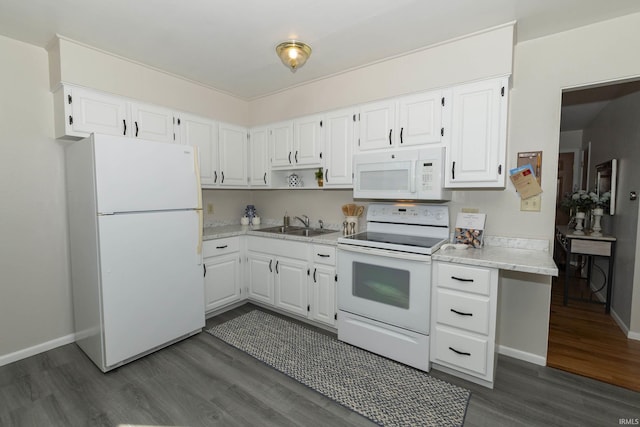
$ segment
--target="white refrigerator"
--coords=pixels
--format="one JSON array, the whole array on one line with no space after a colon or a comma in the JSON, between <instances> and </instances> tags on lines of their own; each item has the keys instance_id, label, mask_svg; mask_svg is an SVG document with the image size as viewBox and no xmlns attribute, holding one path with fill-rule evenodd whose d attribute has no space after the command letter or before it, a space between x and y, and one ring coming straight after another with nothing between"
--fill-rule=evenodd
<instances>
[{"instance_id":1,"label":"white refrigerator","mask_svg":"<svg viewBox=\"0 0 640 427\"><path fill-rule=\"evenodd\" d=\"M201 331L204 326L204 288L202 258L202 220L201 195L197 157L194 147L94 134L66 147L67 190L70 238L71 272L76 342L98 367L105 372Z\"/></svg>"}]
</instances>

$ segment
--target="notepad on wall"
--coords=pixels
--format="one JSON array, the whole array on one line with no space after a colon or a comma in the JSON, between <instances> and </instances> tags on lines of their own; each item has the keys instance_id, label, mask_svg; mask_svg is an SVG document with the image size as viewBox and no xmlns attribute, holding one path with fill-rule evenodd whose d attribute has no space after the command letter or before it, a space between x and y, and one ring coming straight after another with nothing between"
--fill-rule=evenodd
<instances>
[{"instance_id":1,"label":"notepad on wall","mask_svg":"<svg viewBox=\"0 0 640 427\"><path fill-rule=\"evenodd\" d=\"M460 212L457 217L454 235L454 243L466 244L475 248L481 248L483 245L483 237L486 219L486 214L482 213L470 213Z\"/></svg>"}]
</instances>

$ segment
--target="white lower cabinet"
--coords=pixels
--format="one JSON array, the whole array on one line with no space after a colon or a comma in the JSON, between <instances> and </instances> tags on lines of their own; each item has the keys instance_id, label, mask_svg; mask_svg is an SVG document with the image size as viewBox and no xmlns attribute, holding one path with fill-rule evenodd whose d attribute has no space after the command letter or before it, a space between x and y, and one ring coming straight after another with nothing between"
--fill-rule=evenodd
<instances>
[{"instance_id":1,"label":"white lower cabinet","mask_svg":"<svg viewBox=\"0 0 640 427\"><path fill-rule=\"evenodd\" d=\"M248 299L271 305L274 305L274 278L273 274L275 261L273 255L255 251L250 236L249 238L247 256L246 268L248 287Z\"/></svg>"},{"instance_id":2,"label":"white lower cabinet","mask_svg":"<svg viewBox=\"0 0 640 427\"><path fill-rule=\"evenodd\" d=\"M335 247L330 245L321 245L304 242L254 236L247 236L246 261L246 271L247 295L249 300L320 323L335 327L337 310L336 295L336 286Z\"/></svg>"},{"instance_id":3,"label":"white lower cabinet","mask_svg":"<svg viewBox=\"0 0 640 427\"><path fill-rule=\"evenodd\" d=\"M483 385L492 388L495 375L496 328L498 285L498 269L471 266L434 261L432 273L432 319L430 360L435 368Z\"/></svg>"},{"instance_id":4,"label":"white lower cabinet","mask_svg":"<svg viewBox=\"0 0 640 427\"><path fill-rule=\"evenodd\" d=\"M235 237L211 240L203 242L203 256L205 287L205 310L209 312L239 301L243 298L242 288L241 251L241 237Z\"/></svg>"},{"instance_id":5,"label":"white lower cabinet","mask_svg":"<svg viewBox=\"0 0 640 427\"><path fill-rule=\"evenodd\" d=\"M275 287L275 306L283 310L299 315L303 317L307 317L307 301L308 297L307 288L308 260L302 260L280 256L276 258L275 269L275 279L274 283Z\"/></svg>"},{"instance_id":6,"label":"white lower cabinet","mask_svg":"<svg viewBox=\"0 0 640 427\"><path fill-rule=\"evenodd\" d=\"M309 319L320 322L335 327L337 319L337 314L336 291L337 279L335 263L336 261L336 249L332 246L313 244L311 256L312 262L309 278Z\"/></svg>"},{"instance_id":7,"label":"white lower cabinet","mask_svg":"<svg viewBox=\"0 0 640 427\"><path fill-rule=\"evenodd\" d=\"M308 253L308 244L303 242L248 236L247 247L248 293L250 300L274 306L274 307L307 318L308 295L307 290L307 277L309 268Z\"/></svg>"}]
</instances>

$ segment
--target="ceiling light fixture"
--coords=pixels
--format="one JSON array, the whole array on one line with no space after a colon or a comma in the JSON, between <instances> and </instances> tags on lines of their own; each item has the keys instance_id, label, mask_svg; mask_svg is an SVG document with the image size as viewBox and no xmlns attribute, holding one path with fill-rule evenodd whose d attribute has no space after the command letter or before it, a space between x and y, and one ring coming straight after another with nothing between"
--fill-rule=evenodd
<instances>
[{"instance_id":1,"label":"ceiling light fixture","mask_svg":"<svg viewBox=\"0 0 640 427\"><path fill-rule=\"evenodd\" d=\"M291 69L294 73L296 70L304 65L311 54L312 50L310 46L302 42L294 40L290 40L276 45L276 51L284 65Z\"/></svg>"}]
</instances>

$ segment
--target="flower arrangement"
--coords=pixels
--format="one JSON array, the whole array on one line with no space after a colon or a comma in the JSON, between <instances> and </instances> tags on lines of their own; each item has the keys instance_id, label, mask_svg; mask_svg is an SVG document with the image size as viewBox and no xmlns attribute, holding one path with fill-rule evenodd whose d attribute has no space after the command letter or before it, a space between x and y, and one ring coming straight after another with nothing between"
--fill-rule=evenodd
<instances>
[{"instance_id":1,"label":"flower arrangement","mask_svg":"<svg viewBox=\"0 0 640 427\"><path fill-rule=\"evenodd\" d=\"M561 205L568 210L572 210L574 213L579 212L587 212L591 209L592 203L593 203L589 193L585 190L579 190L572 193L567 193Z\"/></svg>"},{"instance_id":2,"label":"flower arrangement","mask_svg":"<svg viewBox=\"0 0 640 427\"><path fill-rule=\"evenodd\" d=\"M601 208L606 210L609 208L611 193L608 191L600 195L592 191L589 195L590 195L592 202L592 208Z\"/></svg>"},{"instance_id":3,"label":"flower arrangement","mask_svg":"<svg viewBox=\"0 0 640 427\"><path fill-rule=\"evenodd\" d=\"M579 190L572 193L567 193L562 203L562 206L567 209L576 212L588 212L594 208L601 208L605 209L609 207L611 192L606 192L600 195L599 195L594 191Z\"/></svg>"}]
</instances>

